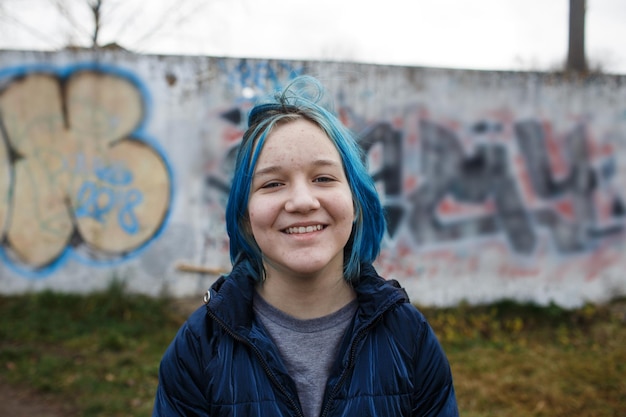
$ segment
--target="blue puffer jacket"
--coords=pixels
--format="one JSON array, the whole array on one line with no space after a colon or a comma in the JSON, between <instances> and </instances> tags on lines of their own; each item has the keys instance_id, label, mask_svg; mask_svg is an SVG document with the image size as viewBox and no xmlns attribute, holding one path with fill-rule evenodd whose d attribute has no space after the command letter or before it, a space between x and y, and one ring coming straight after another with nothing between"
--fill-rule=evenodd
<instances>
[{"instance_id":1,"label":"blue puffer jacket","mask_svg":"<svg viewBox=\"0 0 626 417\"><path fill-rule=\"evenodd\" d=\"M277 349L253 313L252 300L255 285L243 268L236 267L227 279L221 278L210 288L208 305L195 311L181 328L162 359L153 417L196 416L230 416L255 417L302 416L295 384L287 373ZM365 265L360 282L354 285L359 306L356 315L341 344L338 357L328 381L322 407L321 417L388 416L458 416L457 407L449 364L434 334L421 313L409 303L406 293L391 281L382 280L371 265Z\"/></svg>"}]
</instances>

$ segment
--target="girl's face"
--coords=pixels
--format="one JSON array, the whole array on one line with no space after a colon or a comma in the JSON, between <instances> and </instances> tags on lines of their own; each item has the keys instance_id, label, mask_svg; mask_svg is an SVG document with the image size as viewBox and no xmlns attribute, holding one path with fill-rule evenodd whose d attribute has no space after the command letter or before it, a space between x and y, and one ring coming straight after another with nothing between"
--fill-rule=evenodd
<instances>
[{"instance_id":1,"label":"girl's face","mask_svg":"<svg viewBox=\"0 0 626 417\"><path fill-rule=\"evenodd\" d=\"M341 158L333 143L317 125L305 119L299 119L275 126L268 136L258 159L251 187L248 209L251 231L262 253L267 280L278 274L288 278L296 276L317 276L330 273L336 276L342 276L343 266L343 251L351 233L354 216L354 209L351 191L343 169Z\"/></svg>"}]
</instances>

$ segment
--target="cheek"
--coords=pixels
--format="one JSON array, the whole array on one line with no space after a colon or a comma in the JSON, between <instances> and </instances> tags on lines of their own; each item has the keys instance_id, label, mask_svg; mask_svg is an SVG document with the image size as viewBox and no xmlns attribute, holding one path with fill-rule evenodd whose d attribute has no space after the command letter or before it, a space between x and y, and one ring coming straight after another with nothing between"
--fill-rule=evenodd
<instances>
[{"instance_id":1,"label":"cheek","mask_svg":"<svg viewBox=\"0 0 626 417\"><path fill-rule=\"evenodd\" d=\"M248 206L248 215L250 227L251 231L268 225L271 221L271 205L267 202L263 202L256 200L251 200Z\"/></svg>"},{"instance_id":2,"label":"cheek","mask_svg":"<svg viewBox=\"0 0 626 417\"><path fill-rule=\"evenodd\" d=\"M357 207L352 197L351 196L350 202L351 218L354 223L355 219L356 221Z\"/></svg>"},{"instance_id":3,"label":"cheek","mask_svg":"<svg viewBox=\"0 0 626 417\"><path fill-rule=\"evenodd\" d=\"M356 218L356 205L352 194L349 189L347 193L346 193L344 198L345 202L345 208L344 210L346 214L346 217L349 217L351 222L354 222Z\"/></svg>"},{"instance_id":4,"label":"cheek","mask_svg":"<svg viewBox=\"0 0 626 417\"><path fill-rule=\"evenodd\" d=\"M259 225L260 218L260 214L256 211L249 211L248 214L248 222L247 220L248 228L249 232L253 234L254 230L258 229Z\"/></svg>"},{"instance_id":5,"label":"cheek","mask_svg":"<svg viewBox=\"0 0 626 417\"><path fill-rule=\"evenodd\" d=\"M356 207L352 199L351 195L347 196L344 195L333 200L335 213L336 218L343 222L352 224L354 222L356 215Z\"/></svg>"}]
</instances>

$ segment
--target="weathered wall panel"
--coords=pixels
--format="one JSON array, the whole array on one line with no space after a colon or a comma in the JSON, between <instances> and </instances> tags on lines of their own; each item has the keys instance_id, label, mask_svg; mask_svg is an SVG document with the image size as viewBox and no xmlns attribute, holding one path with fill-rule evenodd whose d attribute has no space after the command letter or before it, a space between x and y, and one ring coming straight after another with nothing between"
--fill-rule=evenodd
<instances>
[{"instance_id":1,"label":"weathered wall panel","mask_svg":"<svg viewBox=\"0 0 626 417\"><path fill-rule=\"evenodd\" d=\"M216 275L180 271L180 263L228 270L228 243L223 218L234 154L254 99L280 87L296 75L306 73L319 77L335 95L335 106L343 121L358 134L388 211L389 229L377 268L386 276L399 279L418 303L447 306L463 300L476 303L508 298L572 306L626 294L626 232L626 77L604 76L570 80L552 74L486 72L338 63L136 55L120 51L43 53L0 51L0 222L1 232L0 293L53 289L84 292L105 287L113 277L125 279L132 290L150 294L166 291L178 296L202 293Z\"/></svg>"}]
</instances>

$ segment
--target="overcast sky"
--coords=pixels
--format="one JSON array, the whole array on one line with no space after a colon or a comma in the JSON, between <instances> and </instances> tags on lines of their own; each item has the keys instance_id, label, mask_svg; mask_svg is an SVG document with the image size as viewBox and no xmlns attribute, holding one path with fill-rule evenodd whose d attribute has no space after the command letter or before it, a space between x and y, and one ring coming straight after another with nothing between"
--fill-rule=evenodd
<instances>
[{"instance_id":1,"label":"overcast sky","mask_svg":"<svg viewBox=\"0 0 626 417\"><path fill-rule=\"evenodd\" d=\"M563 64L567 53L568 14L569 0L218 0L105 0L101 37L102 43L116 42L129 49L140 52L166 54L193 54L234 57L300 59L325 59L388 64L476 69L551 70ZM84 0L66 0L77 31L51 5L53 0L0 0L0 49L54 49L70 43L88 45L91 21ZM626 0L587 0L587 54L592 66L599 64L607 72L626 74Z\"/></svg>"}]
</instances>

